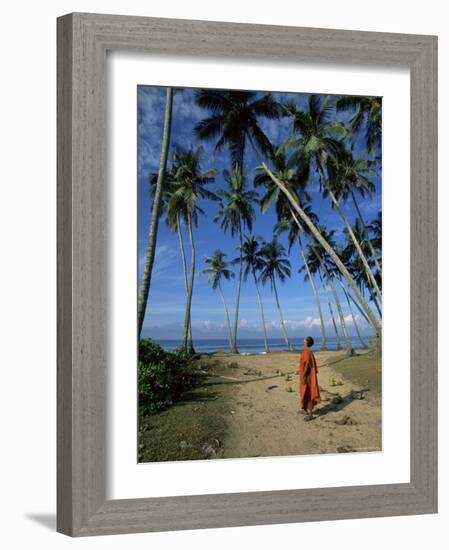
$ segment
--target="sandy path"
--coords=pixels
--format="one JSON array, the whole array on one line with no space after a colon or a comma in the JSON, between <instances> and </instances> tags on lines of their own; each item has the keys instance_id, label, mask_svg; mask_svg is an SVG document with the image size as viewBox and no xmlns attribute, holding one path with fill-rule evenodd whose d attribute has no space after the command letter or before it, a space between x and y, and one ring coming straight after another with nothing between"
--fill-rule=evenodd
<instances>
[{"instance_id":1,"label":"sandy path","mask_svg":"<svg viewBox=\"0 0 449 550\"><path fill-rule=\"evenodd\" d=\"M338 374L333 366L328 364L345 358L344 352L317 352L316 356L319 369L319 382L323 402L315 409L316 417L312 422L303 422L303 414L299 412L298 377L298 354L285 353L251 356L215 356L210 363L217 365L217 360L221 362L219 375L222 382L222 390L228 391L232 405L230 414L228 435L223 443L223 457L252 457L381 450L381 396L371 391L364 392L362 400L357 392L364 388L348 381ZM331 403L337 393L343 400L339 403Z\"/></svg>"}]
</instances>

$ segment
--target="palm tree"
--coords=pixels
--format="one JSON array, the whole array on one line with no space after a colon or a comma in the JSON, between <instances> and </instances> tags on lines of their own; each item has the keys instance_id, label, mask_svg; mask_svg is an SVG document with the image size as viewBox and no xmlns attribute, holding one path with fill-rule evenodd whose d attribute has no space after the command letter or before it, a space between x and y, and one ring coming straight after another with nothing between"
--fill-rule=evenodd
<instances>
[{"instance_id":1,"label":"palm tree","mask_svg":"<svg viewBox=\"0 0 449 550\"><path fill-rule=\"evenodd\" d=\"M322 337L321 351L327 351L326 341L325 324L320 301L312 274L308 264L308 260L305 256L301 236L305 231L304 227L299 221L289 204L286 207L287 211L276 225L275 230L275 235L278 236L284 231L288 231L287 237L289 246L288 250L290 254L293 245L297 242L300 250L300 254L303 262L303 267L299 269L300 274L304 269L308 273L303 280L309 279L315 299L320 320L321 333ZM310 204L304 204L303 209L314 223L318 223L318 217L312 212ZM285 197L280 193L280 200L285 200Z\"/></svg>"},{"instance_id":2,"label":"palm tree","mask_svg":"<svg viewBox=\"0 0 449 550\"><path fill-rule=\"evenodd\" d=\"M376 297L375 290L372 283L372 279L368 277L365 266L360 257L354 244L354 240L349 234L349 233L346 227L344 230L346 241L346 246L341 252L341 257L352 273L354 278L361 289L367 288L370 295L371 300L374 304L378 312L380 317L382 317L381 309ZM360 221L358 219L352 227L352 233L359 244L359 247L365 252L369 251L368 243L363 236L363 232ZM381 277L378 271L372 274L379 279L376 283L379 288L381 287Z\"/></svg>"},{"instance_id":3,"label":"palm tree","mask_svg":"<svg viewBox=\"0 0 449 550\"><path fill-rule=\"evenodd\" d=\"M319 96L312 94L309 98L307 109L303 110L293 103L283 104L283 116L293 118L292 127L293 133L283 145L283 149L294 149L287 166L296 166L298 180L307 181L313 172L317 173L319 177L320 190L326 179L325 169L329 159L338 157L344 149L344 144L336 137L346 131L341 123L336 123L331 117L334 107L328 95L323 101Z\"/></svg>"},{"instance_id":4,"label":"palm tree","mask_svg":"<svg viewBox=\"0 0 449 550\"><path fill-rule=\"evenodd\" d=\"M232 342L233 342L228 309L224 294L222 288L221 281L222 279L229 280L235 277L235 275L228 267L229 263L225 261L226 254L220 250L216 250L213 255L213 256L205 258L204 263L209 266L209 267L201 271L201 274L206 274L208 283L212 285L213 290L219 289L224 308L227 325L230 349L232 349Z\"/></svg>"},{"instance_id":5,"label":"palm tree","mask_svg":"<svg viewBox=\"0 0 449 550\"><path fill-rule=\"evenodd\" d=\"M381 97L360 96L344 96L337 100L336 105L337 113L348 111L354 113L349 122L349 132L353 137L352 142L354 143L357 135L363 128L365 132L365 143L369 153L372 154L381 146L382 136L382 101Z\"/></svg>"},{"instance_id":6,"label":"palm tree","mask_svg":"<svg viewBox=\"0 0 449 550\"><path fill-rule=\"evenodd\" d=\"M367 242L372 259L379 273L381 270L376 253L371 242L367 228L356 197L356 192L361 198L371 197L376 188L369 176L376 176L377 172L372 168L377 164L373 161L361 158L355 159L350 151L346 151L335 160L332 160L328 165L328 170L331 175L330 180L339 181L339 188L337 192L337 200L342 199L345 203L350 195L356 209L357 215L362 227L363 235Z\"/></svg>"},{"instance_id":7,"label":"palm tree","mask_svg":"<svg viewBox=\"0 0 449 550\"><path fill-rule=\"evenodd\" d=\"M321 274L322 268L321 261L319 257L314 251L310 243L307 247L305 252L303 252L304 261L309 273L312 275L318 274L319 279L325 295L333 327L336 340L336 346L337 350L342 349L340 338L338 331L332 306L329 296L327 288L323 280L322 273ZM300 271L303 269L301 267Z\"/></svg>"},{"instance_id":8,"label":"palm tree","mask_svg":"<svg viewBox=\"0 0 449 550\"><path fill-rule=\"evenodd\" d=\"M329 193L331 197L333 204L337 209L345 224L347 232L354 244L356 250L359 256L367 275L370 284L374 289L378 297L379 301L382 301L382 297L380 289L377 281L359 242L356 237L354 233L353 228L346 215L343 211L333 193L330 189Z\"/></svg>"},{"instance_id":9,"label":"palm tree","mask_svg":"<svg viewBox=\"0 0 449 550\"><path fill-rule=\"evenodd\" d=\"M275 236L272 241L266 242L263 245L260 254L263 263L260 278L264 285L268 280L275 294L276 302L280 318L281 329L287 346L290 351L294 351L294 347L290 342L287 334L280 304L279 299L276 282L276 277L283 283L291 274L291 268L289 260L285 256L286 252L284 247L278 241Z\"/></svg>"},{"instance_id":10,"label":"palm tree","mask_svg":"<svg viewBox=\"0 0 449 550\"><path fill-rule=\"evenodd\" d=\"M293 152L287 164L291 166L296 166L297 174L297 182L307 182L313 170L319 175L320 188L326 181L326 166L329 158L336 158L344 149L344 144L333 136L344 133L344 128L341 124L330 121L330 115L333 108L327 97L323 102L318 96L312 95L309 99L308 111L303 111L293 104L284 105L284 116L293 116L293 129L295 133L283 144L283 149L293 148ZM282 175L274 173L263 160L261 164L266 173L285 195L293 208L314 238L328 253L352 289L376 330L376 334L380 335L381 327L369 305L361 294L356 284L336 253L323 238L314 224L301 207L297 198L290 188L282 179Z\"/></svg>"},{"instance_id":11,"label":"palm tree","mask_svg":"<svg viewBox=\"0 0 449 550\"><path fill-rule=\"evenodd\" d=\"M301 246L301 253L303 261L303 266L306 270L308 279L312 287L312 289L316 302L320 320L321 331L322 335L322 340L321 351L327 351L326 338L324 319L322 311L319 297L313 277L306 257L303 249ZM340 345L338 338L338 333L336 329L335 322L332 315L332 319L334 322L334 328L336 333L338 345ZM300 271L303 269L301 267Z\"/></svg>"},{"instance_id":12,"label":"palm tree","mask_svg":"<svg viewBox=\"0 0 449 550\"><path fill-rule=\"evenodd\" d=\"M252 190L246 189L245 179L238 165L235 165L231 172L224 171L223 175L228 188L227 190L221 189L217 190L217 195L220 199L220 206L219 211L214 221L220 221L222 229L225 231L230 230L232 236L238 236L239 242L239 272L237 286L233 335L232 353L238 353L237 344L237 334L241 286L243 270L243 232L245 228L252 232L253 219L255 216L255 210L253 204L257 202L257 193Z\"/></svg>"},{"instance_id":13,"label":"palm tree","mask_svg":"<svg viewBox=\"0 0 449 550\"><path fill-rule=\"evenodd\" d=\"M369 319L366 315L366 314L363 310L360 305L351 293L350 289L345 285L342 279L341 274L336 278L340 285L345 291L351 303L357 308L359 312L365 320L368 325L370 325L370 323Z\"/></svg>"},{"instance_id":14,"label":"palm tree","mask_svg":"<svg viewBox=\"0 0 449 550\"><path fill-rule=\"evenodd\" d=\"M299 216L301 221L310 233L310 234L323 248L329 255L355 294L360 304L375 330L377 336L381 336L381 325L368 304L350 273L336 253L323 237L316 226L301 207L297 197L272 170L268 167L266 163L262 161L262 167L272 180L286 196L292 208Z\"/></svg>"},{"instance_id":15,"label":"palm tree","mask_svg":"<svg viewBox=\"0 0 449 550\"><path fill-rule=\"evenodd\" d=\"M257 173L254 178L254 187L264 186L265 193L260 200L261 209L262 213L266 213L269 207L274 203L278 221L275 228L275 235L278 236L284 231L288 231L289 254L296 240L298 243L302 257L307 270L307 262L305 259L302 247L301 236L306 230L296 217L288 200L279 188L265 171L262 166L256 168ZM275 147L271 157L271 162L275 168L276 172L279 176L301 203L303 209L313 222L317 224L318 218L311 210L310 203L310 197L305 188L305 182L297 181L297 175L295 170L287 167L287 158L281 147ZM309 279L316 301L320 319L322 339L321 350L326 350L326 339L324 321L322 313L321 306L313 278L310 274Z\"/></svg>"},{"instance_id":16,"label":"palm tree","mask_svg":"<svg viewBox=\"0 0 449 550\"><path fill-rule=\"evenodd\" d=\"M373 220L371 222L368 227L368 231L372 231L373 237L371 241L375 250L380 256L380 264L382 264L382 212L378 211L377 217Z\"/></svg>"},{"instance_id":17,"label":"palm tree","mask_svg":"<svg viewBox=\"0 0 449 550\"><path fill-rule=\"evenodd\" d=\"M261 211L264 215L272 204L274 204L278 221L292 217L292 208L288 200L276 184L265 171L262 166L257 166L253 183L256 188L263 187L265 192L260 200ZM306 189L306 182L298 179L296 170L287 166L287 157L282 147L276 146L270 156L270 161L277 175L302 204L304 209L309 205L311 198ZM311 216L312 222L316 219Z\"/></svg>"},{"instance_id":18,"label":"palm tree","mask_svg":"<svg viewBox=\"0 0 449 550\"><path fill-rule=\"evenodd\" d=\"M139 338L141 333L147 305L155 254L162 196L164 179L166 168L170 142L173 94L173 88L169 87L166 90L166 105L165 109L163 131L159 169L158 178L152 206L152 210L151 221L147 241L144 268L138 298L138 332Z\"/></svg>"},{"instance_id":19,"label":"palm tree","mask_svg":"<svg viewBox=\"0 0 449 550\"><path fill-rule=\"evenodd\" d=\"M193 234L193 227L197 227L199 215L204 212L197 204L200 199L217 200L216 195L204 187L215 180L218 170L212 169L202 173L201 164L205 150L201 147L196 150L191 149L187 151L180 150L175 152L173 156L173 189L168 200L167 215L169 219L175 219L182 218L186 225L189 236L191 251L190 275L189 279L184 324L184 333L180 348L185 354L189 354L189 333L191 325L191 309L195 272L195 246Z\"/></svg>"},{"instance_id":20,"label":"palm tree","mask_svg":"<svg viewBox=\"0 0 449 550\"><path fill-rule=\"evenodd\" d=\"M327 282L331 288L337 308L340 322L345 342L346 352L348 356L352 356L354 353L349 337L343 312L341 305L333 280L334 267L331 262L325 250L320 249L319 245L310 244L312 251L320 262ZM323 237L333 250L336 250L337 246L333 238L334 232L333 230L328 231L322 226L318 226Z\"/></svg>"},{"instance_id":21,"label":"palm tree","mask_svg":"<svg viewBox=\"0 0 449 550\"><path fill-rule=\"evenodd\" d=\"M339 166L340 158L344 158L348 153L342 151L338 157L328 161L327 166L328 177L325 181L323 196L331 196L332 205L339 213L345 224L348 233L353 242L358 255L359 255L371 285L375 290L379 300L382 300L381 293L375 277L368 262L367 257L354 233L351 223L341 207L339 198L345 196L348 192L348 181L344 176L344 170Z\"/></svg>"},{"instance_id":22,"label":"palm tree","mask_svg":"<svg viewBox=\"0 0 449 550\"><path fill-rule=\"evenodd\" d=\"M266 191L260 202L263 214L267 211L270 205L274 202L278 219L275 234L279 235L283 231L288 230L289 252L297 239L306 270L310 274L309 278L316 300L320 318L322 337L322 349L326 349L326 341L324 325L324 321L318 296L314 282L307 265L307 261L304 255L301 242L301 233L309 233L308 228L299 222L288 199L270 175L262 166L255 168L259 173L255 176L254 186L264 185ZM301 205L302 210L312 223L318 223L318 217L311 211L310 202L310 197L305 188L307 182L303 175L289 167L285 153L284 147L276 147L270 158L278 178L282 180L283 184ZM336 330L337 342L339 334Z\"/></svg>"},{"instance_id":23,"label":"palm tree","mask_svg":"<svg viewBox=\"0 0 449 550\"><path fill-rule=\"evenodd\" d=\"M351 303L348 292L347 291L339 276L339 274L337 274L335 278L339 283L339 284L342 289L346 299L349 311L351 315L353 322L354 327L356 331L358 338L363 348L364 348L368 347L362 338L354 312L352 308Z\"/></svg>"},{"instance_id":24,"label":"palm tree","mask_svg":"<svg viewBox=\"0 0 449 550\"><path fill-rule=\"evenodd\" d=\"M337 133L343 134L347 132L342 124L333 122L330 118L332 107L329 101L329 95L323 102L317 95L310 95L308 108L305 112L292 103L284 105L284 116L292 116L294 133L283 145L283 150L293 147L294 151L287 165L296 164L298 170L297 177L298 181L306 182L313 171L318 174L320 191L324 185L324 192L331 197L333 206L337 209L348 229L367 271L368 275L381 300L380 292L366 259L351 233L351 226L336 197L340 191L343 172L330 168L339 166L340 159L348 156L343 142L333 137ZM277 178L284 182L280 173Z\"/></svg>"},{"instance_id":25,"label":"palm tree","mask_svg":"<svg viewBox=\"0 0 449 550\"><path fill-rule=\"evenodd\" d=\"M272 149L271 143L261 128L258 122L258 118L278 119L280 115L280 110L279 106L270 93L259 97L256 92L248 91L242 91L204 89L195 91L195 102L201 107L212 112L211 116L202 120L195 126L194 131L199 138L205 140L216 139L215 151L217 151L226 145L229 150L233 167L237 165L242 173L244 170L244 158L247 141L254 147L263 154L270 153Z\"/></svg>"},{"instance_id":26,"label":"palm tree","mask_svg":"<svg viewBox=\"0 0 449 550\"><path fill-rule=\"evenodd\" d=\"M322 269L318 269L318 273L322 288L324 290L333 326L336 340L336 349L341 351L342 346L333 309L330 297L329 296L328 287L324 281L322 273ZM320 260L317 261L321 264Z\"/></svg>"},{"instance_id":27,"label":"palm tree","mask_svg":"<svg viewBox=\"0 0 449 550\"><path fill-rule=\"evenodd\" d=\"M184 285L185 289L186 301L187 302L189 294L189 288L187 266L183 237L181 223L180 215L178 211L173 227L177 232L180 246L181 256L183 268ZM193 341L191 325L191 320L189 317L189 324L188 329L189 337L188 335L189 340L188 345L189 355L195 355L195 350L193 345Z\"/></svg>"},{"instance_id":28,"label":"palm tree","mask_svg":"<svg viewBox=\"0 0 449 550\"><path fill-rule=\"evenodd\" d=\"M343 334L345 341L346 352L348 356L354 355L354 351L351 344L348 333L345 319L343 313L341 305L333 280L332 276L327 267L324 260L322 264L325 276L328 283L331 288L334 298L335 303L336 303Z\"/></svg>"},{"instance_id":29,"label":"palm tree","mask_svg":"<svg viewBox=\"0 0 449 550\"><path fill-rule=\"evenodd\" d=\"M359 257L355 257L349 261L344 263L347 265L350 272L360 291L364 296L367 290L369 295L369 299L374 305L378 313L380 320L382 317L382 312L373 290L367 279L366 274L364 267L361 262ZM343 256L345 252L343 249Z\"/></svg>"},{"instance_id":30,"label":"palm tree","mask_svg":"<svg viewBox=\"0 0 449 550\"><path fill-rule=\"evenodd\" d=\"M177 208L172 202L170 212L168 212L168 205L173 193L176 191L176 183L173 174L173 170L171 167L166 173L162 198L161 211L165 214L167 226L173 231L177 233L179 242L183 272L185 290L186 302L188 295L188 275L186 258L182 227L181 213L183 209L182 207L182 197L178 195L178 199L181 203ZM157 184L158 172L150 175L149 179L150 187L150 196L153 198ZM190 355L195 355L191 327L191 323L189 323L189 341L188 346Z\"/></svg>"},{"instance_id":31,"label":"palm tree","mask_svg":"<svg viewBox=\"0 0 449 550\"><path fill-rule=\"evenodd\" d=\"M261 241L261 237L247 236L243 244L242 251L242 259L244 266L244 271L243 275L245 283L250 274L252 275L258 300L260 310L262 327L263 329L265 350L267 354L270 352L267 335L263 304L258 285L258 272L263 268L263 261L261 257L259 243Z\"/></svg>"}]
</instances>

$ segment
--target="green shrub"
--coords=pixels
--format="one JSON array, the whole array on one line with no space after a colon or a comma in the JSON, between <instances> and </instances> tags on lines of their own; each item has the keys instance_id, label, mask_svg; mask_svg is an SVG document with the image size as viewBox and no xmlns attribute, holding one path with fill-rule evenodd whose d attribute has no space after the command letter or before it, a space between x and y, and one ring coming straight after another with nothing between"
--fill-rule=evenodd
<instances>
[{"instance_id":1,"label":"green shrub","mask_svg":"<svg viewBox=\"0 0 449 550\"><path fill-rule=\"evenodd\" d=\"M167 407L180 398L183 393L196 385L199 377L198 370L193 368L187 359L182 355L176 352L167 352L160 346L150 339L141 339L139 347L138 385L139 389L139 408L141 413L152 413Z\"/></svg>"}]
</instances>

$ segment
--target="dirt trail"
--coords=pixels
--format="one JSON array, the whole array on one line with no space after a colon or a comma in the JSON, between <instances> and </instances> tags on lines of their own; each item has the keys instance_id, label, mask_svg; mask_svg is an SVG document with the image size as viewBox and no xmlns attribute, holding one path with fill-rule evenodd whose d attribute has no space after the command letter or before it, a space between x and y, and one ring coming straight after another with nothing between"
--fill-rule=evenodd
<instances>
[{"instance_id":1,"label":"dirt trail","mask_svg":"<svg viewBox=\"0 0 449 550\"><path fill-rule=\"evenodd\" d=\"M203 359L220 381L213 386L215 391L226 393L230 405L227 434L223 443L221 457L245 457L272 456L381 450L381 408L380 383L375 387L367 387L362 375L351 379L344 378L345 367L351 373L358 361L372 379L373 368L380 378L380 358L368 354L363 357L347 358L344 352L317 352L318 374L322 403L315 409L316 419L305 423L299 406L298 385L298 353L281 352L268 355L216 355Z\"/></svg>"}]
</instances>

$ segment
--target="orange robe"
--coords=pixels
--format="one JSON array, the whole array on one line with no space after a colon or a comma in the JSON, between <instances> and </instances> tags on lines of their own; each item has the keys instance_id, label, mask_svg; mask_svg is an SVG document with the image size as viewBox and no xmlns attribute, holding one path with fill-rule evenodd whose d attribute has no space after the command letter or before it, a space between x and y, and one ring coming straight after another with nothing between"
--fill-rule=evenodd
<instances>
[{"instance_id":1,"label":"orange robe","mask_svg":"<svg viewBox=\"0 0 449 550\"><path fill-rule=\"evenodd\" d=\"M301 353L300 357L299 372L299 388L301 408L305 410L311 409L321 402L317 375L318 370L314 354L309 348L305 348ZM308 377L308 381L305 385L302 380L305 366L307 362L310 366Z\"/></svg>"}]
</instances>

